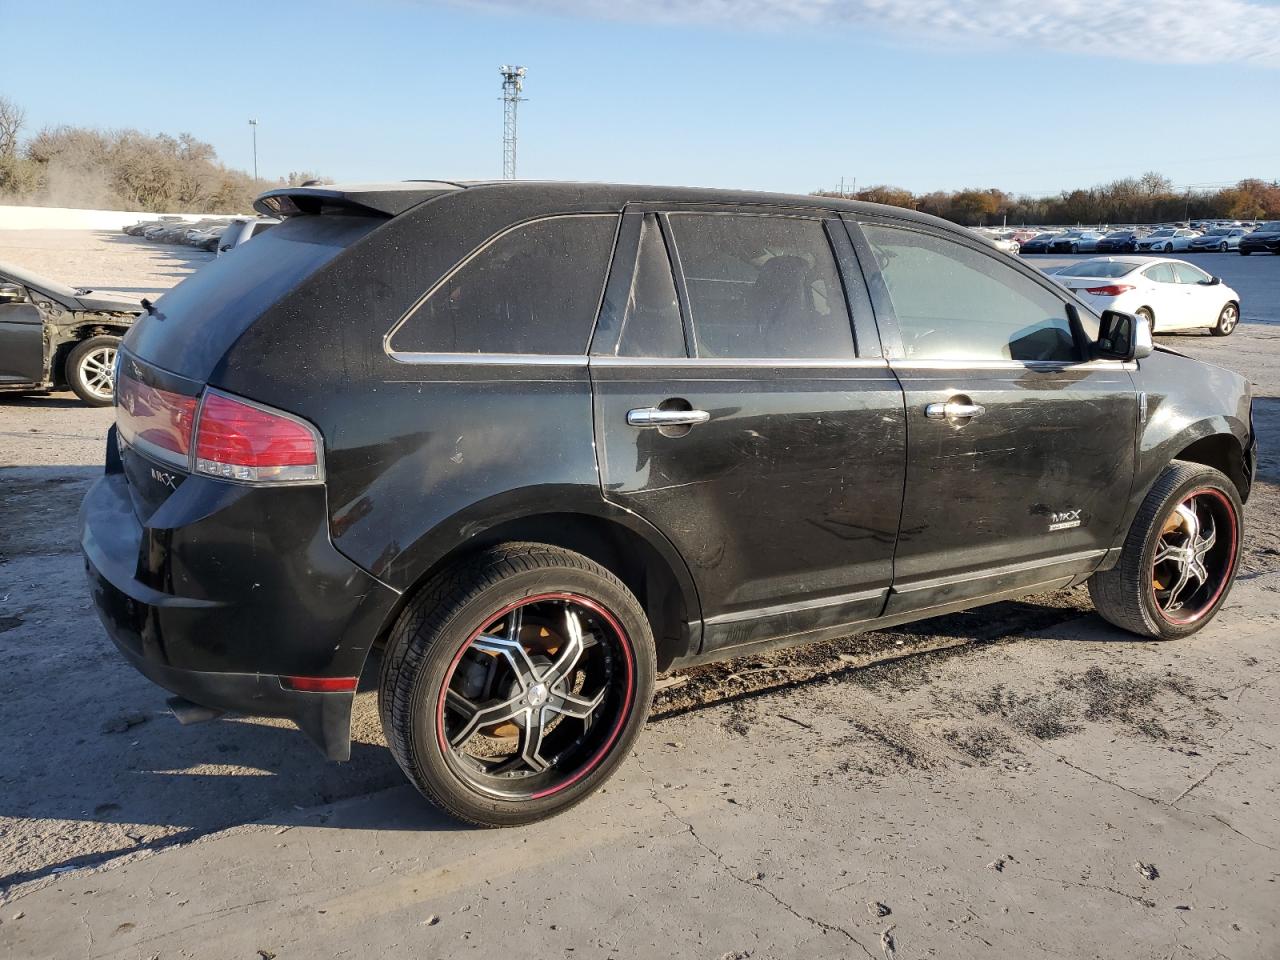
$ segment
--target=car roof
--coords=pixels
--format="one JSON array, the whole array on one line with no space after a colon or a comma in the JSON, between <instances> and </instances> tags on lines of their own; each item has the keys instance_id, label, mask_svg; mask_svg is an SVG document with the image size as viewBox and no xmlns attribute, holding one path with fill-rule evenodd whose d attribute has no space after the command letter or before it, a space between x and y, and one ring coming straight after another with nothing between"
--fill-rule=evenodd
<instances>
[{"instance_id":1,"label":"car roof","mask_svg":"<svg viewBox=\"0 0 1280 960\"><path fill-rule=\"evenodd\" d=\"M458 191L501 192L516 200L525 197L545 201L561 196L569 207L597 206L621 210L627 203L646 202L752 204L810 208L866 215L884 215L945 228L949 231L973 235L967 229L939 218L901 207L830 197L715 188L565 181L479 180L411 180L391 183L336 184L306 187L284 187L266 191L255 200L254 208L261 213L276 217L318 212L330 205L393 217L429 200Z\"/></svg>"}]
</instances>

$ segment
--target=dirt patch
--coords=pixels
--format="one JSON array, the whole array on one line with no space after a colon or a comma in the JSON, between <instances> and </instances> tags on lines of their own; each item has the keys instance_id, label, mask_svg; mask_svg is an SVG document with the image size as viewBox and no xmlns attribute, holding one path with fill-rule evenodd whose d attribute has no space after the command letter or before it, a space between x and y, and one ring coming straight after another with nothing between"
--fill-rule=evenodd
<instances>
[{"instance_id":1,"label":"dirt patch","mask_svg":"<svg viewBox=\"0 0 1280 960\"><path fill-rule=\"evenodd\" d=\"M1007 733L999 727L980 724L968 724L962 727L945 731L943 737L950 746L958 752L984 766L1006 755L1020 753Z\"/></svg>"}]
</instances>

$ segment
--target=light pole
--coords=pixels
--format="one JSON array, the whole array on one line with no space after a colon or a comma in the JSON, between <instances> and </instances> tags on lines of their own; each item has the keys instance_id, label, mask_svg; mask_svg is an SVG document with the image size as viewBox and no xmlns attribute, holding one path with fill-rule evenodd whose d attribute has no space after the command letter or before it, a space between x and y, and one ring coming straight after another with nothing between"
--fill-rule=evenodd
<instances>
[{"instance_id":1,"label":"light pole","mask_svg":"<svg viewBox=\"0 0 1280 960\"><path fill-rule=\"evenodd\" d=\"M249 119L248 122L252 131L253 155L253 170L255 184L258 179L257 148L256 145L256 131L258 123L257 119Z\"/></svg>"}]
</instances>

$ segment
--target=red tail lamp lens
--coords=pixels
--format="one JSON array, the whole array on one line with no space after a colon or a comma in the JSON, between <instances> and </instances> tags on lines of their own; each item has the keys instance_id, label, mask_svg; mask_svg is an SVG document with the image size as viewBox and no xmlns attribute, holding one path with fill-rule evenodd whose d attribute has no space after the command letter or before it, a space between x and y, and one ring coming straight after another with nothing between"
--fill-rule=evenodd
<instances>
[{"instance_id":1,"label":"red tail lamp lens","mask_svg":"<svg viewBox=\"0 0 1280 960\"><path fill-rule=\"evenodd\" d=\"M1132 285L1118 284L1090 288L1086 288L1085 292L1092 295L1099 296L1118 296L1128 291L1135 289Z\"/></svg>"},{"instance_id":2,"label":"red tail lamp lens","mask_svg":"<svg viewBox=\"0 0 1280 960\"><path fill-rule=\"evenodd\" d=\"M248 482L259 481L295 482L319 480L320 476L319 438L311 427L291 417L209 390L204 398L196 431L196 471L209 475Z\"/></svg>"},{"instance_id":3,"label":"red tail lamp lens","mask_svg":"<svg viewBox=\"0 0 1280 960\"><path fill-rule=\"evenodd\" d=\"M185 468L188 460L198 399L153 387L125 374L122 369L117 380L116 395L116 418L118 431L125 443L135 445L157 459Z\"/></svg>"}]
</instances>

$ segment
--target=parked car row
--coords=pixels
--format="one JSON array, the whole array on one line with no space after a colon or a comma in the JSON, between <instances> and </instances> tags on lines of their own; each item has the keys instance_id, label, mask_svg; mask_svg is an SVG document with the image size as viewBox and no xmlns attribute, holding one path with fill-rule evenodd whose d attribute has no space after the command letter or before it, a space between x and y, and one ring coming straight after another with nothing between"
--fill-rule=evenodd
<instances>
[{"instance_id":1,"label":"parked car row","mask_svg":"<svg viewBox=\"0 0 1280 960\"><path fill-rule=\"evenodd\" d=\"M170 243L181 243L220 254L232 249L280 222L277 218L261 217L208 218L196 221L189 221L177 216L163 216L155 220L143 221L123 228L124 233L157 242Z\"/></svg>"},{"instance_id":2,"label":"parked car row","mask_svg":"<svg viewBox=\"0 0 1280 960\"><path fill-rule=\"evenodd\" d=\"M1026 254L1224 252L1237 251L1243 255L1258 252L1280 253L1280 221L1268 221L1255 224L1204 224L1202 229L1177 225L1155 227L1125 227L1105 232L1083 228L1046 230L1021 240L1019 249L1010 252Z\"/></svg>"}]
</instances>

